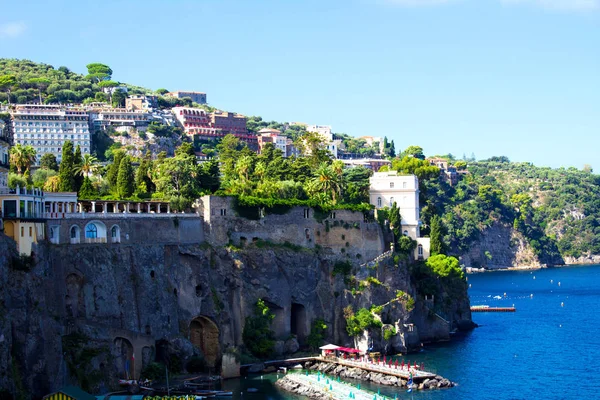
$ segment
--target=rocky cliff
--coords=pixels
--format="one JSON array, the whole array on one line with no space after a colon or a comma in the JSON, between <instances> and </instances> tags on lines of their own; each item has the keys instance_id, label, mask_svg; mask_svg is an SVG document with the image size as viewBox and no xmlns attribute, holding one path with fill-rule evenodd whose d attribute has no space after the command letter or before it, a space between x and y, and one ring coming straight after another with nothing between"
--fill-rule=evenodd
<instances>
[{"instance_id":1,"label":"rocky cliff","mask_svg":"<svg viewBox=\"0 0 600 400\"><path fill-rule=\"evenodd\" d=\"M539 268L549 265L562 265L566 262L560 257L539 257L534 250L521 233L513 229L512 225L500 223L495 223L481 232L479 239L473 242L468 251L459 255L460 261L465 267L472 268L498 269L517 268Z\"/></svg>"},{"instance_id":2,"label":"rocky cliff","mask_svg":"<svg viewBox=\"0 0 600 400\"><path fill-rule=\"evenodd\" d=\"M202 355L209 366L219 368L222 354L229 349L242 346L242 332L245 318L251 314L257 299L264 299L276 316L271 327L278 340L277 351L292 351L305 344L314 320L321 317L328 324L327 338L341 345L355 345L354 340L347 335L343 309L350 305L354 310L383 305L396 298L398 289L415 299L414 308L399 300L382 307L381 319L385 326L397 327L396 335L387 341L377 329L364 339L376 349L402 351L419 346L422 341L447 339L451 329L470 319L466 289L450 304L435 304L418 293L405 265L395 265L390 259L371 268L360 267L355 257L350 272L333 274L341 253L322 247L308 248L268 242L243 243L238 246L213 246L206 243L182 245L138 242L109 244L42 244L37 246L32 260L17 257L11 240L0 234L0 387L13 395L38 398L65 384L78 384L91 391L99 392L114 387L118 378L138 376L144 366L158 358L169 359L184 370L194 356ZM355 291L359 281L366 282L370 276L372 282ZM151 222L146 231L152 232Z\"/></svg>"}]
</instances>

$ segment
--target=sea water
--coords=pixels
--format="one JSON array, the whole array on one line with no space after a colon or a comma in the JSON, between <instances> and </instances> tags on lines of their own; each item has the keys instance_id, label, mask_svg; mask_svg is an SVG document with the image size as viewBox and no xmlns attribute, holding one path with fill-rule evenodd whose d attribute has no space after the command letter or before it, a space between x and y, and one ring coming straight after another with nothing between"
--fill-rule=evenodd
<instances>
[{"instance_id":1,"label":"sea water","mask_svg":"<svg viewBox=\"0 0 600 400\"><path fill-rule=\"evenodd\" d=\"M425 368L458 383L456 388L408 393L404 389L361 383L361 387L393 398L442 400L451 399L591 399L600 398L600 266L555 268L529 271L491 272L468 276L469 290L472 305L485 305L500 307L516 306L516 313L473 313L473 319L480 327L464 335L458 335L450 342L426 346L422 352L403 357L405 361L424 363ZM223 388L234 392L233 399L303 399L278 390L273 385L277 374L251 376L237 380L225 381ZM259 393L247 393L246 388L257 388Z\"/></svg>"}]
</instances>

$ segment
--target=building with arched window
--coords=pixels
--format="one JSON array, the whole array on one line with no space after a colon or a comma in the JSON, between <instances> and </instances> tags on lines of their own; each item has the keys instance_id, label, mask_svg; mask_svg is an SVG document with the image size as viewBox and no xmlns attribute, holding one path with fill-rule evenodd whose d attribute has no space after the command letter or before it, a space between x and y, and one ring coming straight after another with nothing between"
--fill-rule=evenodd
<instances>
[{"instance_id":1,"label":"building with arched window","mask_svg":"<svg viewBox=\"0 0 600 400\"><path fill-rule=\"evenodd\" d=\"M401 218L401 230L404 236L408 236L418 243L414 255L416 259L426 259L429 255L429 238L421 238L420 233L420 224L419 187L418 178L414 175L400 175L395 171L388 171L384 172L375 172L370 179L370 203L375 205L376 209L386 207L391 207L395 202L398 208Z\"/></svg>"}]
</instances>

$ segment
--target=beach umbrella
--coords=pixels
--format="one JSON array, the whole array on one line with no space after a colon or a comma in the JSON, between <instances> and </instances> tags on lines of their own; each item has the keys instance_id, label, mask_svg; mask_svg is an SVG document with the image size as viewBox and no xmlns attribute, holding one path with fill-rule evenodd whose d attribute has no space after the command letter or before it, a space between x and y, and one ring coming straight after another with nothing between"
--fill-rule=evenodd
<instances>
[{"instance_id":1,"label":"beach umbrella","mask_svg":"<svg viewBox=\"0 0 600 400\"><path fill-rule=\"evenodd\" d=\"M332 386L330 383L329 389L332 390L333 390Z\"/></svg>"},{"instance_id":2,"label":"beach umbrella","mask_svg":"<svg viewBox=\"0 0 600 400\"><path fill-rule=\"evenodd\" d=\"M401 365L401 369L403 369L405 364L404 360L402 360Z\"/></svg>"},{"instance_id":3,"label":"beach umbrella","mask_svg":"<svg viewBox=\"0 0 600 400\"><path fill-rule=\"evenodd\" d=\"M398 361L396 358L395 363L395 369L397 369L398 365Z\"/></svg>"},{"instance_id":4,"label":"beach umbrella","mask_svg":"<svg viewBox=\"0 0 600 400\"><path fill-rule=\"evenodd\" d=\"M384 358L383 362L386 363L386 357L384 354Z\"/></svg>"}]
</instances>

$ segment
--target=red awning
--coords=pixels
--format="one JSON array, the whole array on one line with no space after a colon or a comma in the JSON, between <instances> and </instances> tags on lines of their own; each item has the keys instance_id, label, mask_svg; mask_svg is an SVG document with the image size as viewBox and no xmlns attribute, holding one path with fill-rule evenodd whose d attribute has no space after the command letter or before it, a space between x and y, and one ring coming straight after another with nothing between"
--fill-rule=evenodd
<instances>
[{"instance_id":1,"label":"red awning","mask_svg":"<svg viewBox=\"0 0 600 400\"><path fill-rule=\"evenodd\" d=\"M360 350L352 348L340 347L340 348L336 350L344 352L349 353L360 353Z\"/></svg>"}]
</instances>

